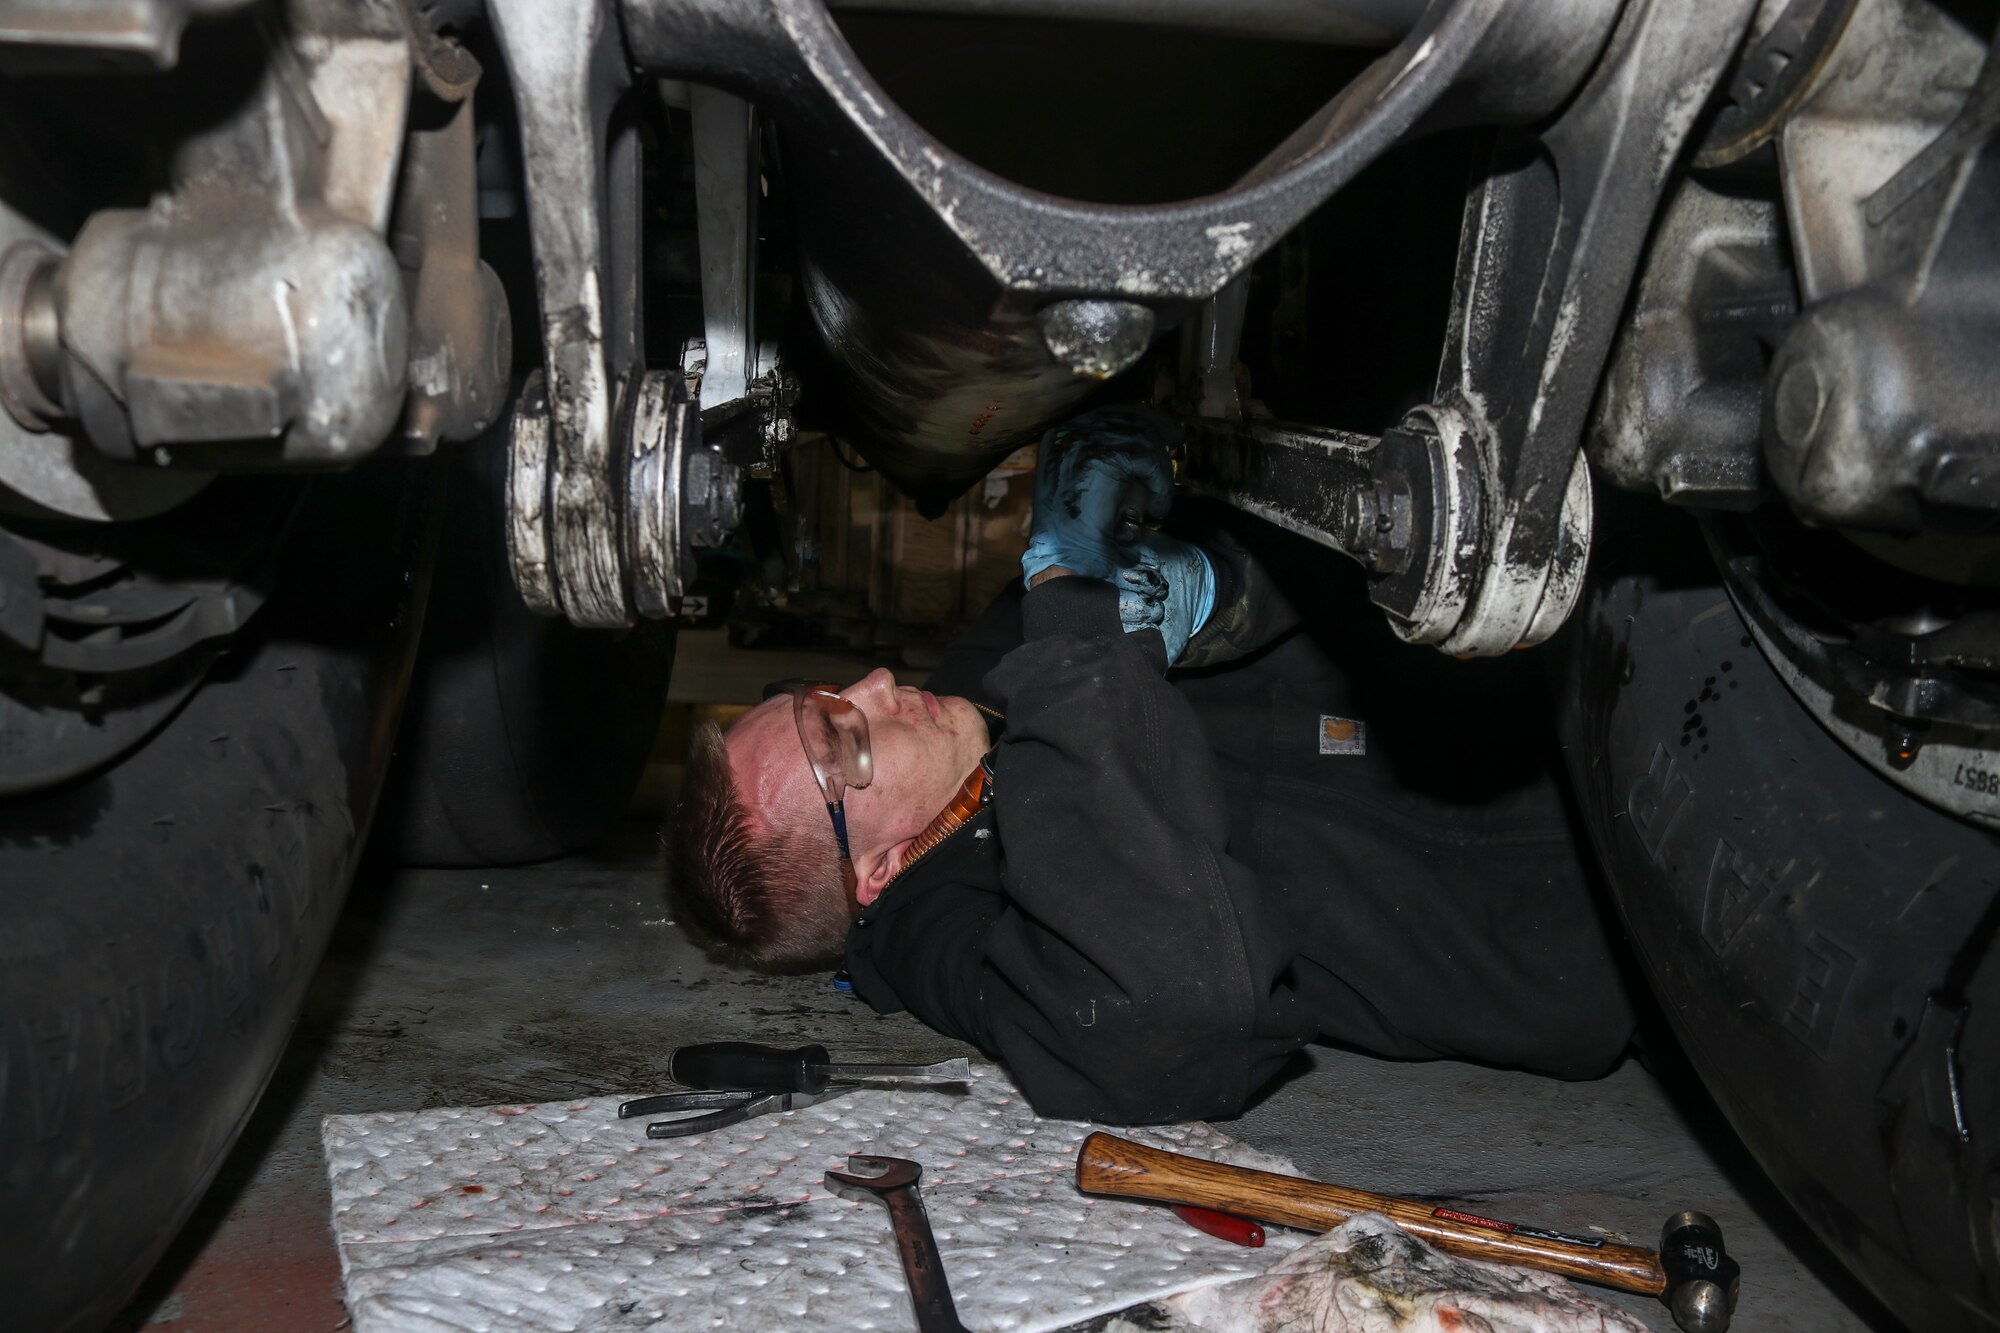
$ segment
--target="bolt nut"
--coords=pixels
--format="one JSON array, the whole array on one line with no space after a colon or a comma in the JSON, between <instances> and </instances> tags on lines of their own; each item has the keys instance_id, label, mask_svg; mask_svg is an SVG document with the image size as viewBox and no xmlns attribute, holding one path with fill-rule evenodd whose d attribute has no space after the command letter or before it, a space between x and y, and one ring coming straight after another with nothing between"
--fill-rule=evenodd
<instances>
[{"instance_id":1,"label":"bolt nut","mask_svg":"<svg viewBox=\"0 0 2000 1333\"><path fill-rule=\"evenodd\" d=\"M1406 566L1412 523L1411 505L1408 497L1384 482L1349 493L1343 520L1343 540L1348 550L1378 572L1398 572Z\"/></svg>"},{"instance_id":2,"label":"bolt nut","mask_svg":"<svg viewBox=\"0 0 2000 1333\"><path fill-rule=\"evenodd\" d=\"M1379 539L1379 521L1382 517L1375 492L1371 490L1357 490L1349 493L1343 518L1343 541L1353 551L1372 551Z\"/></svg>"}]
</instances>

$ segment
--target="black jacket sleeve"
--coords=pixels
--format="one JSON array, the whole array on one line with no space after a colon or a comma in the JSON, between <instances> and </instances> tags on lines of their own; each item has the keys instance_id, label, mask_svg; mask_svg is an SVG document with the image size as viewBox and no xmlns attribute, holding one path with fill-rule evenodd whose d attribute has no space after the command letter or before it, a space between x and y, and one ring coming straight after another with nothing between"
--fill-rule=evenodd
<instances>
[{"instance_id":1,"label":"black jacket sleeve","mask_svg":"<svg viewBox=\"0 0 2000 1333\"><path fill-rule=\"evenodd\" d=\"M1300 625L1300 614L1259 562L1226 531L1210 528L1193 537L1208 555L1216 577L1216 600L1208 620L1190 640L1175 667L1197 669L1221 665L1251 655L1276 641ZM996 709L1001 704L988 685L987 674L1007 652L1023 643L1022 605L1025 589L1019 578L1009 583L971 626L947 646L926 685L936 693L961 695Z\"/></svg>"},{"instance_id":2,"label":"black jacket sleeve","mask_svg":"<svg viewBox=\"0 0 2000 1333\"><path fill-rule=\"evenodd\" d=\"M1209 618L1188 643L1174 666L1185 669L1201 669L1238 660L1266 647L1298 626L1302 618L1256 559L1225 531L1217 529L1203 532L1195 539L1209 557L1216 579L1216 599Z\"/></svg>"},{"instance_id":3,"label":"black jacket sleeve","mask_svg":"<svg viewBox=\"0 0 2000 1333\"><path fill-rule=\"evenodd\" d=\"M976 621L946 646L925 686L936 694L964 696L979 704L998 709L999 701L987 686L986 677L996 664L1023 641L1021 605L1025 589L1018 576L1002 589Z\"/></svg>"},{"instance_id":4,"label":"black jacket sleeve","mask_svg":"<svg viewBox=\"0 0 2000 1333\"><path fill-rule=\"evenodd\" d=\"M1132 1123L1234 1114L1310 1031L1273 1043L1257 1019L1291 954L1281 932L1259 920L1254 876L1226 853L1227 815L1219 771L1190 708L1164 679L1164 650L1158 632L1122 633L1111 585L1060 577L1024 595L1019 606L1025 640L987 678L1007 714L1007 737L996 758L993 812L1003 865L1000 895L981 894L952 909L950 883L924 889L925 904L873 933L871 972L932 1026L970 1038L1006 1062L1037 1109L1044 1114Z\"/></svg>"}]
</instances>

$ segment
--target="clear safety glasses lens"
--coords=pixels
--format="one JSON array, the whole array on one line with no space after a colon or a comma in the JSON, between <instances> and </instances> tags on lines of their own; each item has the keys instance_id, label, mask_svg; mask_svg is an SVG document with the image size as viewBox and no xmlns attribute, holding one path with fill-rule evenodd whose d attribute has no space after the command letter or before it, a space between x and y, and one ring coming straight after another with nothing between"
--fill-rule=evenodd
<instances>
[{"instance_id":1,"label":"clear safety glasses lens","mask_svg":"<svg viewBox=\"0 0 2000 1333\"><path fill-rule=\"evenodd\" d=\"M828 805L839 805L847 788L866 788L872 781L872 761L867 720L860 707L841 697L835 684L816 681L783 681L766 688L766 698L788 693L794 700L795 723L808 761Z\"/></svg>"}]
</instances>

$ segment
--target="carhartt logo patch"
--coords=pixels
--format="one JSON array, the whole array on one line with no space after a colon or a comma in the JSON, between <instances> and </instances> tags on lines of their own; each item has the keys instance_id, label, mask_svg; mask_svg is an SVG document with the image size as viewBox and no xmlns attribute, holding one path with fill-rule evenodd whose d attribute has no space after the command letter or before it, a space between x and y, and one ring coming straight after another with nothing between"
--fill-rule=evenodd
<instances>
[{"instance_id":1,"label":"carhartt logo patch","mask_svg":"<svg viewBox=\"0 0 2000 1333\"><path fill-rule=\"evenodd\" d=\"M1365 725L1361 720L1330 716L1321 716L1319 726L1319 753L1323 755L1361 755L1366 754Z\"/></svg>"}]
</instances>

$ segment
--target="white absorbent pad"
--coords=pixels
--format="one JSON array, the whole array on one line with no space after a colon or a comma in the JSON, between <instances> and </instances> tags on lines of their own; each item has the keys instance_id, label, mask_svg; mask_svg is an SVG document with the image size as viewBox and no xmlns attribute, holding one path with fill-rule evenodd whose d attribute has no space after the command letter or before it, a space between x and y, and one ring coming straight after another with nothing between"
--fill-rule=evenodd
<instances>
[{"instance_id":1,"label":"white absorbent pad","mask_svg":"<svg viewBox=\"0 0 2000 1333\"><path fill-rule=\"evenodd\" d=\"M323 1134L347 1304L357 1333L475 1331L856 1329L911 1330L913 1317L885 1206L832 1195L822 1177L854 1152L906 1158L923 1166L922 1191L960 1317L973 1330L1042 1330L1267 1268L1277 1252L1303 1244L1304 1236L1272 1229L1266 1249L1245 1249L1196 1231L1164 1208L1079 1194L1072 1181L1076 1150L1095 1125L1039 1119L999 1069L977 1063L964 1093L913 1085L864 1091L683 1140L647 1140L643 1120L617 1120L618 1099L325 1118ZM1199 1123L1118 1132L1170 1150L1286 1173L1293 1168Z\"/></svg>"},{"instance_id":2,"label":"white absorbent pad","mask_svg":"<svg viewBox=\"0 0 2000 1333\"><path fill-rule=\"evenodd\" d=\"M1623 1311L1594 1299L1563 1278L1523 1268L1449 1256L1406 1234L1380 1214L1361 1214L1288 1254L1263 1275L1211 1285L1126 1312L1102 1325L1099 1333L1647 1333L1645 1326Z\"/></svg>"}]
</instances>

